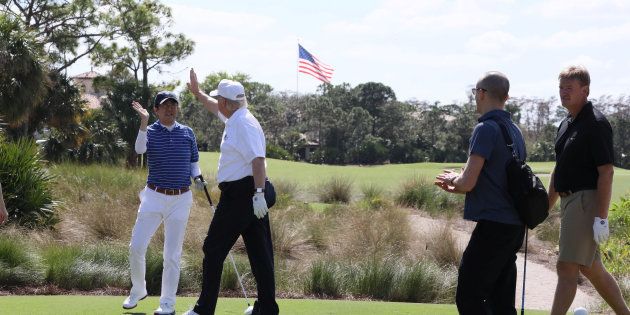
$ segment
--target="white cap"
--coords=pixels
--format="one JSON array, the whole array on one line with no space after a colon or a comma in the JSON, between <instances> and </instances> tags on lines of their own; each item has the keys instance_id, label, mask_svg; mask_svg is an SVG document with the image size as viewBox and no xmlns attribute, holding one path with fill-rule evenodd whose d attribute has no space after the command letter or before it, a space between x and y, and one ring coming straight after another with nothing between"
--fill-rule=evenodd
<instances>
[{"instance_id":1,"label":"white cap","mask_svg":"<svg viewBox=\"0 0 630 315\"><path fill-rule=\"evenodd\" d=\"M243 85L241 83L227 79L222 79L219 83L217 89L210 92L209 96L214 97L219 96L235 101L245 100L245 94Z\"/></svg>"}]
</instances>

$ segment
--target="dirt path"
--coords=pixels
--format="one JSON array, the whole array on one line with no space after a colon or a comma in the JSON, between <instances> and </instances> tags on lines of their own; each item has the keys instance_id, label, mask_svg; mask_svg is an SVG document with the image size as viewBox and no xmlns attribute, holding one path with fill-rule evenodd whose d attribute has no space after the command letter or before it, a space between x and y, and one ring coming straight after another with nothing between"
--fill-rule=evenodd
<instances>
[{"instance_id":1,"label":"dirt path","mask_svg":"<svg viewBox=\"0 0 630 315\"><path fill-rule=\"evenodd\" d=\"M531 253L528 253L525 303L526 308L540 310L550 310L552 305L557 278L553 267L556 255L537 247L536 243L528 245ZM446 224L451 226L451 230L457 239L461 249L463 250L467 244L471 232L474 227L474 223L458 219L448 221L444 219L436 219L422 216L418 214L410 214L410 221L412 226L412 230L422 239L426 235L435 231ZM579 286L573 303L570 310L580 306L588 307L594 305L598 301L588 292L594 292L587 280L585 283ZM518 270L517 281L516 300L517 310L521 307L523 272L523 263L524 253L518 252L517 265Z\"/></svg>"}]
</instances>

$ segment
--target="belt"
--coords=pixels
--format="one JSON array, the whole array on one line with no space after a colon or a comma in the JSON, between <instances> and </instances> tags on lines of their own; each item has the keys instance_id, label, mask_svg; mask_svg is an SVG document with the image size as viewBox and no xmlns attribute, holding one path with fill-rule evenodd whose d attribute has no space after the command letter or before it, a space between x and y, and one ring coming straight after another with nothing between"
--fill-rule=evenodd
<instances>
[{"instance_id":1,"label":"belt","mask_svg":"<svg viewBox=\"0 0 630 315\"><path fill-rule=\"evenodd\" d=\"M167 195L179 195L189 191L189 187L185 187L177 189L172 189L162 188L158 187L153 184L147 184L147 187L159 193L161 193Z\"/></svg>"},{"instance_id":2,"label":"belt","mask_svg":"<svg viewBox=\"0 0 630 315\"><path fill-rule=\"evenodd\" d=\"M567 190L569 191L558 192L559 196L563 198L570 196L573 192L571 190Z\"/></svg>"}]
</instances>

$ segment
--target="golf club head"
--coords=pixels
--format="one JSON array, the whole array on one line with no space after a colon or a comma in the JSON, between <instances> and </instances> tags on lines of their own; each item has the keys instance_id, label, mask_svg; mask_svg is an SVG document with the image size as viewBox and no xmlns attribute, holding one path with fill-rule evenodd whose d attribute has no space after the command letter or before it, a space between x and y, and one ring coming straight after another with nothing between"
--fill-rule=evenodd
<instances>
[{"instance_id":1,"label":"golf club head","mask_svg":"<svg viewBox=\"0 0 630 315\"><path fill-rule=\"evenodd\" d=\"M253 311L253 306L248 306L244 312L244 315L251 315Z\"/></svg>"}]
</instances>

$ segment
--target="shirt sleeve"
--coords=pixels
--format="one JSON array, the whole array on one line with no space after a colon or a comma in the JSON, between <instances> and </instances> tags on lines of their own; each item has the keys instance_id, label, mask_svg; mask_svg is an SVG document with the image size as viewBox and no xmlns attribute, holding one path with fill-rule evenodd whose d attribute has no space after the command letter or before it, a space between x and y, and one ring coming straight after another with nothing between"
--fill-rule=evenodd
<instances>
[{"instance_id":1,"label":"shirt sleeve","mask_svg":"<svg viewBox=\"0 0 630 315\"><path fill-rule=\"evenodd\" d=\"M198 176L201 175L200 167L199 166L199 162L191 162L191 177L193 177L193 178Z\"/></svg>"},{"instance_id":2,"label":"shirt sleeve","mask_svg":"<svg viewBox=\"0 0 630 315\"><path fill-rule=\"evenodd\" d=\"M497 129L488 122L486 121L481 123L477 124L473 131L470 142L470 155L475 154L480 156L487 160L491 155L495 146L498 133Z\"/></svg>"},{"instance_id":3,"label":"shirt sleeve","mask_svg":"<svg viewBox=\"0 0 630 315\"><path fill-rule=\"evenodd\" d=\"M255 158L260 157L265 157L265 150L264 135L261 129L252 122L244 121L240 129L239 127L238 136L239 142L243 144L238 146L239 148L239 152L243 157L246 161L251 161Z\"/></svg>"},{"instance_id":4,"label":"shirt sleeve","mask_svg":"<svg viewBox=\"0 0 630 315\"><path fill-rule=\"evenodd\" d=\"M146 152L147 148L147 131L145 131L139 130L136 140L135 145L135 150L137 154L142 154Z\"/></svg>"},{"instance_id":5,"label":"shirt sleeve","mask_svg":"<svg viewBox=\"0 0 630 315\"><path fill-rule=\"evenodd\" d=\"M611 164L614 162L613 139L612 129L609 124L603 121L598 121L592 129L590 133L589 141L590 151L596 166L599 166L607 164Z\"/></svg>"}]
</instances>

